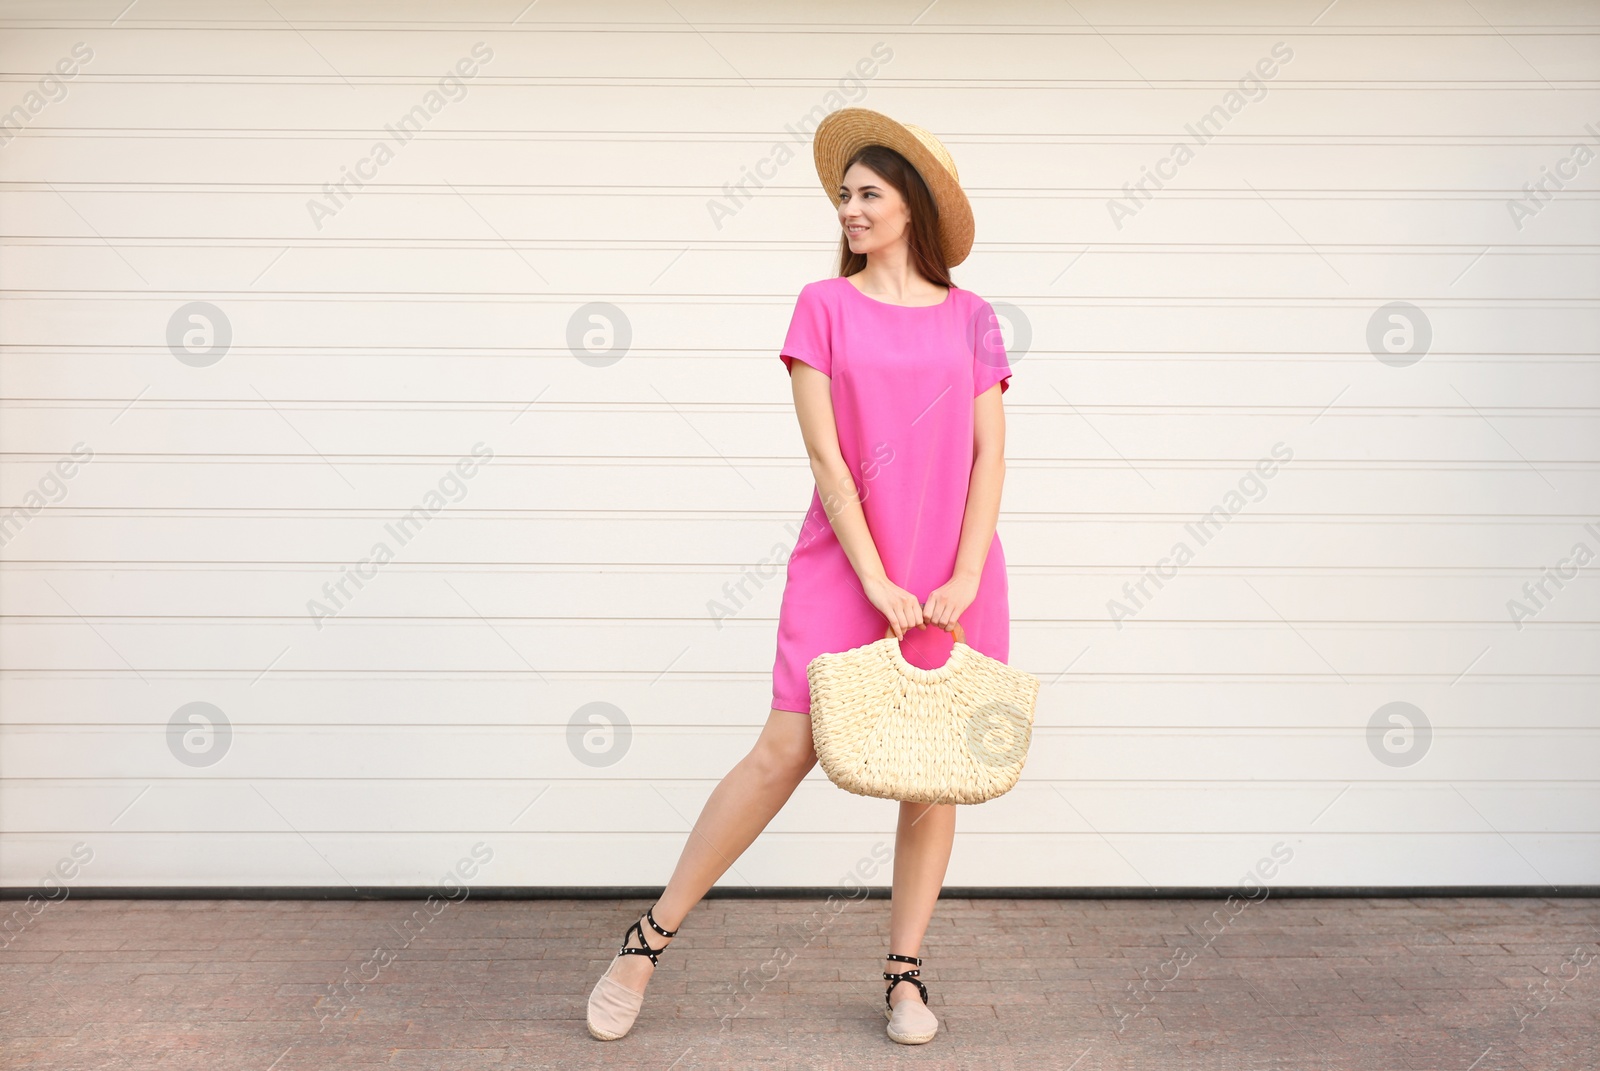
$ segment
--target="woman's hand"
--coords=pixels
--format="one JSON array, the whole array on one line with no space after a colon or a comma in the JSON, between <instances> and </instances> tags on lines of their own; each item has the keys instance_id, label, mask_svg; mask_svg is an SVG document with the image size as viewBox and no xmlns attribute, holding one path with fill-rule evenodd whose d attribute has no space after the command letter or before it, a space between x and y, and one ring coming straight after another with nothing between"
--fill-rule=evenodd
<instances>
[{"instance_id":1,"label":"woman's hand","mask_svg":"<svg viewBox=\"0 0 1600 1071\"><path fill-rule=\"evenodd\" d=\"M951 630L956 620L975 600L979 586L978 579L958 576L952 578L945 584L931 592L924 610L924 619L940 628Z\"/></svg>"},{"instance_id":2,"label":"woman's hand","mask_svg":"<svg viewBox=\"0 0 1600 1071\"><path fill-rule=\"evenodd\" d=\"M911 592L895 584L886 577L863 582L863 590L870 603L883 614L898 640L912 627L924 627L924 617L922 607Z\"/></svg>"}]
</instances>

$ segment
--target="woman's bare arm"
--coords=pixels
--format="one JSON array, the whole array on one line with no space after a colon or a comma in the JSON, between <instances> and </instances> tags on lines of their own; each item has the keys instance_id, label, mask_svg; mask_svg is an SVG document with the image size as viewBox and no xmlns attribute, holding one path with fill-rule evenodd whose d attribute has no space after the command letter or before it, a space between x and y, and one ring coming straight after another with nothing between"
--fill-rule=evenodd
<instances>
[{"instance_id":1,"label":"woman's bare arm","mask_svg":"<svg viewBox=\"0 0 1600 1071\"><path fill-rule=\"evenodd\" d=\"M942 628L950 628L955 619L975 600L983 567L996 530L1005 473L1004 447L1005 426L1001 384L995 383L974 400L974 457L957 556L951 580L930 594L927 609L927 620Z\"/></svg>"},{"instance_id":2,"label":"woman's bare arm","mask_svg":"<svg viewBox=\"0 0 1600 1071\"><path fill-rule=\"evenodd\" d=\"M828 376L800 360L791 361L791 380L796 410L821 502L842 549L862 583L862 593L894 626L897 637L909 628L923 624L922 608L914 595L890 581L869 530L853 476L840 451Z\"/></svg>"}]
</instances>

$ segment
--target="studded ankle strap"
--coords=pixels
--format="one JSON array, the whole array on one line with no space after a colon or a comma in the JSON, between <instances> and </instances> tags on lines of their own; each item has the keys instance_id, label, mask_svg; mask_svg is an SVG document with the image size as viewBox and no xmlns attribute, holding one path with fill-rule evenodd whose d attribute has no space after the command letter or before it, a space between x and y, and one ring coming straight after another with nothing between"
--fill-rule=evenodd
<instances>
[{"instance_id":1,"label":"studded ankle strap","mask_svg":"<svg viewBox=\"0 0 1600 1071\"><path fill-rule=\"evenodd\" d=\"M619 950L618 955L631 954L648 956L653 965L657 964L659 955L666 948L652 948L645 938L643 929L636 919L625 933L623 947ZM677 931L663 929L654 918L652 909L647 910L645 917L653 929L664 937L674 937ZM636 931L638 934L641 947L631 947L628 942Z\"/></svg>"},{"instance_id":2,"label":"studded ankle strap","mask_svg":"<svg viewBox=\"0 0 1600 1071\"><path fill-rule=\"evenodd\" d=\"M899 973L883 972L883 978L892 983L885 991L885 1000L886 1006L890 1005L890 993L899 981L908 981L917 986L919 993L924 1004L928 1004L928 995L926 986L918 978L920 971L914 968ZM919 968L923 961L920 957L911 957L892 953L885 956L887 960L914 964Z\"/></svg>"},{"instance_id":3,"label":"studded ankle strap","mask_svg":"<svg viewBox=\"0 0 1600 1071\"><path fill-rule=\"evenodd\" d=\"M652 927L661 935L667 937L672 937L676 935L676 930L667 930L661 927L659 923L653 918L653 905L646 913L646 917Z\"/></svg>"}]
</instances>

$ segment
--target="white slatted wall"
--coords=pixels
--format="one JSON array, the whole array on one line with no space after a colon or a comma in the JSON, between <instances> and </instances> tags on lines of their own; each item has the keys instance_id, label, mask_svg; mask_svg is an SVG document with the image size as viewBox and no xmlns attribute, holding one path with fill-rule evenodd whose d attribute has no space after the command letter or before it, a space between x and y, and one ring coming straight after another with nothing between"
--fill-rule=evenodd
<instances>
[{"instance_id":1,"label":"white slatted wall","mask_svg":"<svg viewBox=\"0 0 1600 1071\"><path fill-rule=\"evenodd\" d=\"M431 884L482 841L494 854L472 881L498 885L660 885L703 801L766 718L783 563L811 489L779 347L798 288L831 273L837 232L797 129L814 109L861 103L927 126L947 140L976 206L979 245L955 277L1006 313L1015 377L1007 395L1009 470L1000 525L1011 569L1014 662L1045 681L1025 782L1003 799L962 811L950 886L1233 885L1281 844L1274 885L1566 884L1600 882L1595 551L1600 550L1597 198L1600 144L1600 7L1583 3L976 4L556 4L356 5L183 4L5 4L0 103L14 110L0 150L0 447L7 525L0 585L0 885L33 886L81 841L94 853L70 883L105 887ZM818 769L722 884L831 886L893 835L895 805L838 792ZM1417 306L1432 336L1419 360L1372 353L1369 325L1391 301ZM195 301L220 309L232 338L220 360L175 357L167 333ZM381 542L392 552L319 628L307 606ZM1519 629L1507 604L1582 547L1588 555ZM1194 554L1136 606L1122 592L1183 542ZM230 732L185 740L168 727L200 703L222 712ZM1432 731L1382 744L1389 703L1411 703ZM1172 177L1119 221L1107 203L1160 166ZM420 132L385 158L372 145L415 106ZM578 360L569 340L593 330L622 360ZM396 521L433 492L447 508L399 533ZM1507 204L1563 168L1567 177L1519 214ZM1188 525L1217 506L1233 515L1204 543ZM580 724L610 709L618 731L584 739ZM626 331L587 318L591 301L620 309ZM1185 130L1215 108L1217 136L1198 144ZM338 205L325 186L365 173Z\"/></svg>"}]
</instances>

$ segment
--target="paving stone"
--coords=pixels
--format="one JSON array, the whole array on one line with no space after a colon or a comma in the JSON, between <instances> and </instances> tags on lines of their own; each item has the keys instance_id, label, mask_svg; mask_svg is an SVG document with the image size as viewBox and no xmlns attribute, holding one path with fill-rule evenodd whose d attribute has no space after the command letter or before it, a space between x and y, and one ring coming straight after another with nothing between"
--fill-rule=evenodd
<instances>
[{"instance_id":1,"label":"paving stone","mask_svg":"<svg viewBox=\"0 0 1600 1071\"><path fill-rule=\"evenodd\" d=\"M487 1068L664 1070L894 1068L912 1059L924 1069L1123 1071L1356 1071L1600 1069L1600 965L1572 972L1574 950L1600 956L1600 902L1583 898L1264 899L1230 915L1222 901L941 900L920 954L940 1037L911 1051L886 1039L881 1009L888 903L855 901L837 915L819 914L820 899L712 899L697 906L655 972L638 1025L621 1042L598 1043L583 1028L586 995L645 901L473 901L454 904L419 933L405 928L419 904L390 901L129 901L72 899L53 906L0 953L0 1066L55 1071L107 1067L260 1071Z\"/></svg>"}]
</instances>

